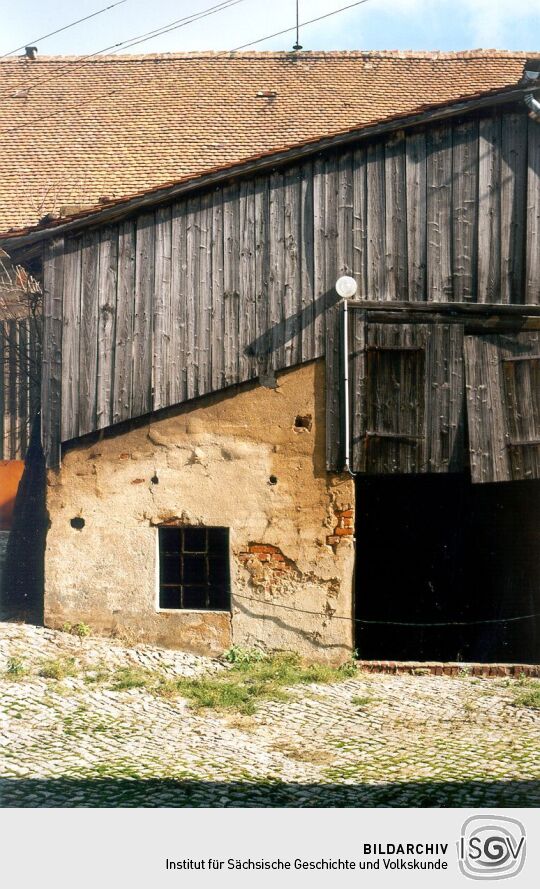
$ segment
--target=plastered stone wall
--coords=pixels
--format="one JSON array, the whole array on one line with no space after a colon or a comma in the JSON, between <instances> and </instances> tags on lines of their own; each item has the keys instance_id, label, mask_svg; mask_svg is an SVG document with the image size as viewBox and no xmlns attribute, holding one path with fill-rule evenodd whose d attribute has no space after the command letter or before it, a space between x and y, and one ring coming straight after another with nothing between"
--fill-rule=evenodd
<instances>
[{"instance_id":1,"label":"plastered stone wall","mask_svg":"<svg viewBox=\"0 0 540 889\"><path fill-rule=\"evenodd\" d=\"M64 455L61 470L48 475L47 504L50 522L45 555L45 622L52 627L82 621L99 631L215 655L232 644L298 651L309 658L338 662L347 659L353 646L352 609L354 485L350 479L325 472L325 416L324 363L316 362L278 375L276 389L252 384L201 400L142 426L72 448ZM158 610L157 526L172 522L188 525L226 526L230 528L232 613ZM72 519L84 519L82 530L72 526Z\"/></svg>"}]
</instances>

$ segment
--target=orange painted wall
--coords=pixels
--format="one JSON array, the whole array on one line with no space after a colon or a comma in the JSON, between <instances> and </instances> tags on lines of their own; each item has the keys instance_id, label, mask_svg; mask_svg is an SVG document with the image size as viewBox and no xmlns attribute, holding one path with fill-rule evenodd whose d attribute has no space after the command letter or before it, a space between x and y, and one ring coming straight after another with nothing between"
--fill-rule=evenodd
<instances>
[{"instance_id":1,"label":"orange painted wall","mask_svg":"<svg viewBox=\"0 0 540 889\"><path fill-rule=\"evenodd\" d=\"M24 463L21 461L0 461L0 530L8 530L10 529L17 490L24 468Z\"/></svg>"}]
</instances>

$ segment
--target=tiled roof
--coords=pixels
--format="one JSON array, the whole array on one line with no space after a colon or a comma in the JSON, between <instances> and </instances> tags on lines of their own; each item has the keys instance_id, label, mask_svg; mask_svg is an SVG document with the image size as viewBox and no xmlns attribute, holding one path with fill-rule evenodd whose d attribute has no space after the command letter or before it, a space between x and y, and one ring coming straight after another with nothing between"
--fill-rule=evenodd
<instances>
[{"instance_id":1,"label":"tiled roof","mask_svg":"<svg viewBox=\"0 0 540 889\"><path fill-rule=\"evenodd\" d=\"M95 205L101 197L116 198L250 157L398 114L406 114L422 107L516 84L520 79L527 54L481 50L458 53L379 52L233 53L195 53L150 56L62 57L0 60L0 231L35 224L45 214Z\"/></svg>"}]
</instances>

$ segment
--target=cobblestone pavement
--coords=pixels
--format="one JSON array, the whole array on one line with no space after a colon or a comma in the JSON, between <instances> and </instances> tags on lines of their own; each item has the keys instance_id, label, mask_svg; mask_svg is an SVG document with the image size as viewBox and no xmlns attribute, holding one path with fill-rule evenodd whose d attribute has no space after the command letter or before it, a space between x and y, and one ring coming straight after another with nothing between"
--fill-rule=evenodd
<instances>
[{"instance_id":1,"label":"cobblestone pavement","mask_svg":"<svg viewBox=\"0 0 540 889\"><path fill-rule=\"evenodd\" d=\"M516 680L457 677L360 674L337 684L295 688L290 701L262 704L253 717L192 710L182 698L165 699L143 689L111 690L111 677L120 667L139 666L172 676L189 676L224 669L217 661L151 646L130 647L117 641L94 638L79 639L66 633L14 624L0 624L0 802L4 806L534 806L540 805L539 710L515 707ZM37 673L45 661L72 657L76 675L61 680L41 678ZM26 672L15 676L13 664L22 664Z\"/></svg>"}]
</instances>

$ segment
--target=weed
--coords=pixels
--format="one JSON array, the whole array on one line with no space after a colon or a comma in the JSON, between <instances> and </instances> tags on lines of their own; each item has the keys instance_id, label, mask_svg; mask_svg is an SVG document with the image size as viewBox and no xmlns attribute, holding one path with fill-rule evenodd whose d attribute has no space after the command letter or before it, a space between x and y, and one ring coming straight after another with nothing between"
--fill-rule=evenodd
<instances>
[{"instance_id":1,"label":"weed","mask_svg":"<svg viewBox=\"0 0 540 889\"><path fill-rule=\"evenodd\" d=\"M514 706L519 707L533 709L540 709L540 683L536 682L531 682L528 686L522 685L520 691L516 694L513 702Z\"/></svg>"},{"instance_id":2,"label":"weed","mask_svg":"<svg viewBox=\"0 0 540 889\"><path fill-rule=\"evenodd\" d=\"M159 684L161 678L159 674L155 674L148 670L137 667L125 667L118 670L113 676L112 687L116 690L127 690L137 688L143 688L150 689Z\"/></svg>"},{"instance_id":3,"label":"weed","mask_svg":"<svg viewBox=\"0 0 540 889\"><path fill-rule=\"evenodd\" d=\"M366 706L371 703L372 703L373 699L368 696L353 696L351 699L351 703L356 706L361 708Z\"/></svg>"},{"instance_id":4,"label":"weed","mask_svg":"<svg viewBox=\"0 0 540 889\"><path fill-rule=\"evenodd\" d=\"M44 678L58 680L76 676L78 672L78 669L75 658L69 657L50 660L43 662L37 674Z\"/></svg>"},{"instance_id":5,"label":"weed","mask_svg":"<svg viewBox=\"0 0 540 889\"><path fill-rule=\"evenodd\" d=\"M306 664L294 653L279 653L265 656L257 660L243 659L234 663L231 669L212 677L186 678L162 681L156 688L157 693L169 696L180 695L188 699L193 707L202 709L231 710L247 715L253 714L258 703L265 701L286 701L290 696L288 689L297 685L338 682L350 675L348 666L336 668L319 664Z\"/></svg>"},{"instance_id":6,"label":"weed","mask_svg":"<svg viewBox=\"0 0 540 889\"><path fill-rule=\"evenodd\" d=\"M81 639L86 637L90 635L91 631L90 627L83 622L79 622L71 627L71 633L77 636Z\"/></svg>"},{"instance_id":7,"label":"weed","mask_svg":"<svg viewBox=\"0 0 540 889\"><path fill-rule=\"evenodd\" d=\"M15 657L10 657L7 662L6 675L12 678L19 678L23 676L26 672L26 668L23 659Z\"/></svg>"},{"instance_id":8,"label":"weed","mask_svg":"<svg viewBox=\"0 0 540 889\"><path fill-rule=\"evenodd\" d=\"M267 657L266 653L262 650L258 648L244 648L233 645L223 654L223 659L229 663L234 664L247 664L256 663L265 660Z\"/></svg>"}]
</instances>

